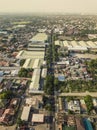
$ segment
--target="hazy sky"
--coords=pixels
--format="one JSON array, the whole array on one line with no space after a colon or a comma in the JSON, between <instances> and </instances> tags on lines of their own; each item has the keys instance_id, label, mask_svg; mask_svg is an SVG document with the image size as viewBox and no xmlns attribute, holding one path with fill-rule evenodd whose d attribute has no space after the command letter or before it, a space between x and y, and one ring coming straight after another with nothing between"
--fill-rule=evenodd
<instances>
[{"instance_id":1,"label":"hazy sky","mask_svg":"<svg viewBox=\"0 0 97 130\"><path fill-rule=\"evenodd\" d=\"M0 0L0 12L62 12L77 13L81 12L82 13L86 12L93 13L97 13L97 0Z\"/></svg>"}]
</instances>

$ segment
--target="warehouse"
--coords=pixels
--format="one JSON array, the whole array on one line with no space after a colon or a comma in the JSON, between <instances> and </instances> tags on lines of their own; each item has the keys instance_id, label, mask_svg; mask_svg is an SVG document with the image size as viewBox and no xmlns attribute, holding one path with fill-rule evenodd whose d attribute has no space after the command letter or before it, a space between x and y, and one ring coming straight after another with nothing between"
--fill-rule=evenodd
<instances>
[{"instance_id":1,"label":"warehouse","mask_svg":"<svg viewBox=\"0 0 97 130\"><path fill-rule=\"evenodd\" d=\"M32 66L29 66L30 62L31 64L31 59L27 59L24 64L23 67L24 68L32 68L33 65L32 63ZM32 61L34 62L33 59Z\"/></svg>"},{"instance_id":2,"label":"warehouse","mask_svg":"<svg viewBox=\"0 0 97 130\"><path fill-rule=\"evenodd\" d=\"M91 41L88 41L87 43L90 47L91 48L97 48L97 45Z\"/></svg>"},{"instance_id":3,"label":"warehouse","mask_svg":"<svg viewBox=\"0 0 97 130\"><path fill-rule=\"evenodd\" d=\"M33 51L45 51L45 48L46 44L45 43L41 43L37 42L39 43L32 43L34 42L30 43L29 44L27 49Z\"/></svg>"},{"instance_id":4,"label":"warehouse","mask_svg":"<svg viewBox=\"0 0 97 130\"><path fill-rule=\"evenodd\" d=\"M30 112L31 107L29 106L25 106L23 109L21 117L21 120L26 121L28 121Z\"/></svg>"},{"instance_id":5,"label":"warehouse","mask_svg":"<svg viewBox=\"0 0 97 130\"><path fill-rule=\"evenodd\" d=\"M32 39L29 40L34 43L40 42L41 43L46 43L48 39L48 37L46 33L40 33L36 34Z\"/></svg>"},{"instance_id":6,"label":"warehouse","mask_svg":"<svg viewBox=\"0 0 97 130\"><path fill-rule=\"evenodd\" d=\"M72 45L68 42L70 41L63 41L64 48L65 47L72 47Z\"/></svg>"},{"instance_id":7,"label":"warehouse","mask_svg":"<svg viewBox=\"0 0 97 130\"><path fill-rule=\"evenodd\" d=\"M55 40L55 45L61 46L60 43L60 41L58 39L56 42Z\"/></svg>"},{"instance_id":8,"label":"warehouse","mask_svg":"<svg viewBox=\"0 0 97 130\"><path fill-rule=\"evenodd\" d=\"M42 70L38 69L35 69L33 73L32 80L30 81L32 81L29 87L29 93L33 93L33 90L34 92L39 90L40 84L39 85L40 79L40 71Z\"/></svg>"},{"instance_id":9,"label":"warehouse","mask_svg":"<svg viewBox=\"0 0 97 130\"><path fill-rule=\"evenodd\" d=\"M24 51L20 51L18 55L15 57L18 59L44 59L44 51L26 51L22 50Z\"/></svg>"},{"instance_id":10,"label":"warehouse","mask_svg":"<svg viewBox=\"0 0 97 130\"><path fill-rule=\"evenodd\" d=\"M85 51L87 51L89 49L97 49L97 42L87 41L88 42L82 41L78 41L80 42L74 41L62 41L64 42L60 41L56 40L58 41L55 41L55 45L59 45L60 47L64 47L68 49L68 50L75 51L82 51L80 50ZM63 44L62 45L62 43L63 43Z\"/></svg>"},{"instance_id":11,"label":"warehouse","mask_svg":"<svg viewBox=\"0 0 97 130\"><path fill-rule=\"evenodd\" d=\"M71 41L70 44L74 47L81 47L79 46L78 45L76 41Z\"/></svg>"},{"instance_id":12,"label":"warehouse","mask_svg":"<svg viewBox=\"0 0 97 130\"><path fill-rule=\"evenodd\" d=\"M27 59L24 64L23 67L24 68L31 68L35 69L40 68L41 64L42 66L43 60L41 59Z\"/></svg>"},{"instance_id":13,"label":"warehouse","mask_svg":"<svg viewBox=\"0 0 97 130\"><path fill-rule=\"evenodd\" d=\"M35 59L33 66L33 69L35 69L39 68L39 64L40 60L39 59Z\"/></svg>"},{"instance_id":14,"label":"warehouse","mask_svg":"<svg viewBox=\"0 0 97 130\"><path fill-rule=\"evenodd\" d=\"M88 50L87 47L83 47L79 46L80 47L69 47L68 50L71 51L87 51Z\"/></svg>"}]
</instances>

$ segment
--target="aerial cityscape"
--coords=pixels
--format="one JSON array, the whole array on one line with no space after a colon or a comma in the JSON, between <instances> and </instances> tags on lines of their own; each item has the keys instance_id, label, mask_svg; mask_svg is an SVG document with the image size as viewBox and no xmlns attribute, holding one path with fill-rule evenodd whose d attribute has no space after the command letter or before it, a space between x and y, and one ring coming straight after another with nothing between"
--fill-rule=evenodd
<instances>
[{"instance_id":1,"label":"aerial cityscape","mask_svg":"<svg viewBox=\"0 0 97 130\"><path fill-rule=\"evenodd\" d=\"M29 3L25 0L23 5L21 5L24 0L21 0L20 5L18 0L16 1L9 0L9 3L4 0L0 0L0 130L97 130L97 11L96 6L97 4L96 0L92 3L92 1L86 4L83 0L78 2L75 0L74 3L69 0L58 0L55 4L55 0L52 0L52 5L50 4L51 0L46 2L43 0L33 2L29 0Z\"/></svg>"}]
</instances>

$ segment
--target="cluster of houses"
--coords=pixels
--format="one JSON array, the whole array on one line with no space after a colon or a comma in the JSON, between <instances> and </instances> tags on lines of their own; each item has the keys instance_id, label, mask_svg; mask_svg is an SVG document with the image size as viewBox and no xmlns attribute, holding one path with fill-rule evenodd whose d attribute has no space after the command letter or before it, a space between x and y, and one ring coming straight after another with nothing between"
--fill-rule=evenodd
<instances>
[{"instance_id":1,"label":"cluster of houses","mask_svg":"<svg viewBox=\"0 0 97 130\"><path fill-rule=\"evenodd\" d=\"M84 118L83 120L83 118L71 115L65 115L65 114L61 112L62 113L58 113L58 128L61 130L93 130L92 124L91 123L88 119Z\"/></svg>"},{"instance_id":2,"label":"cluster of houses","mask_svg":"<svg viewBox=\"0 0 97 130\"><path fill-rule=\"evenodd\" d=\"M65 58L60 58L60 61L56 63L55 68L55 77L58 77L62 75L63 77L64 75L64 80L72 80L70 79L75 80L81 79L84 80L92 80L92 78L90 74L87 70L87 66L85 64L85 59L80 59L74 56L70 56Z\"/></svg>"},{"instance_id":3,"label":"cluster of houses","mask_svg":"<svg viewBox=\"0 0 97 130\"><path fill-rule=\"evenodd\" d=\"M9 90L16 94L16 93L19 94L23 94L23 93L25 90L27 86L27 83L28 81L24 79L25 80L21 79L22 80L16 79L5 79L2 77L0 77L0 92L7 91Z\"/></svg>"},{"instance_id":4,"label":"cluster of houses","mask_svg":"<svg viewBox=\"0 0 97 130\"><path fill-rule=\"evenodd\" d=\"M74 99L73 101L73 99L69 101L68 101L65 99L59 98L59 111L64 111L64 113L69 113L82 114L87 114L87 106L84 100L85 99ZM95 98L93 98L92 101L93 101L93 105L95 110L97 109L97 99ZM93 112L94 114L94 111ZM96 114L96 111L95 112Z\"/></svg>"},{"instance_id":5,"label":"cluster of houses","mask_svg":"<svg viewBox=\"0 0 97 130\"><path fill-rule=\"evenodd\" d=\"M14 123L16 114L18 110L20 102L20 99L16 98L14 98L10 100L8 99L3 99L4 101L3 100L4 106L0 107L0 124L7 125L12 125ZM2 98L0 101L0 104L2 104Z\"/></svg>"},{"instance_id":6,"label":"cluster of houses","mask_svg":"<svg viewBox=\"0 0 97 130\"><path fill-rule=\"evenodd\" d=\"M43 101L42 96L38 95L36 95L31 97L25 98L25 102L23 108L21 116L21 120L27 122L31 123L29 124L33 126L33 125L39 123L37 124L41 123L40 124L43 123L44 123L44 114L42 114L38 111L42 108L39 107L41 106L43 102L42 103L42 99Z\"/></svg>"}]
</instances>

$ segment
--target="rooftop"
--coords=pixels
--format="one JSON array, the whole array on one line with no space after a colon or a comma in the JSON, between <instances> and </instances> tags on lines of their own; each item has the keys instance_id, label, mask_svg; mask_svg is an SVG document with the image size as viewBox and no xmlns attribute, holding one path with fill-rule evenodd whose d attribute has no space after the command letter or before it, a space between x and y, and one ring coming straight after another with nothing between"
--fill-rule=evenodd
<instances>
[{"instance_id":1,"label":"rooftop","mask_svg":"<svg viewBox=\"0 0 97 130\"><path fill-rule=\"evenodd\" d=\"M37 42L44 42L48 39L48 35L47 37L46 33L40 33L36 34L31 40L30 38L30 41Z\"/></svg>"},{"instance_id":2,"label":"rooftop","mask_svg":"<svg viewBox=\"0 0 97 130\"><path fill-rule=\"evenodd\" d=\"M18 59L29 59L27 58L32 59L44 59L44 52L42 51L43 52L39 51L26 51L22 50L24 51L20 51L16 57Z\"/></svg>"},{"instance_id":3,"label":"rooftop","mask_svg":"<svg viewBox=\"0 0 97 130\"><path fill-rule=\"evenodd\" d=\"M32 118L32 122L36 122L39 123L37 122L42 123L44 122L44 115L42 114L33 114Z\"/></svg>"}]
</instances>

